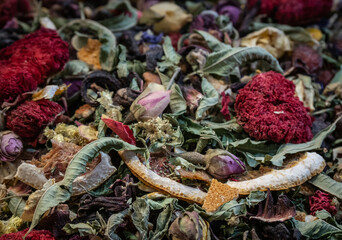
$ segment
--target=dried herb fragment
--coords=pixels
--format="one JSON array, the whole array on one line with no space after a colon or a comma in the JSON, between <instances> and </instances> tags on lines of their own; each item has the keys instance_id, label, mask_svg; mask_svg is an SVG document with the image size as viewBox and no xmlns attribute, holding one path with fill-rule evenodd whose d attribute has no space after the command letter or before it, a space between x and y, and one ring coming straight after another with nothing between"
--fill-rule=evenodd
<instances>
[{"instance_id":1,"label":"dried herb fragment","mask_svg":"<svg viewBox=\"0 0 342 240\"><path fill-rule=\"evenodd\" d=\"M296 214L295 206L293 206L289 198L285 195L280 195L277 200L277 204L274 204L273 198L270 190L268 189L267 193L267 197L265 201L260 203L259 206L257 215L255 216L250 217L250 219L255 219L260 220L264 222L282 222L287 220L295 216Z\"/></svg>"}]
</instances>

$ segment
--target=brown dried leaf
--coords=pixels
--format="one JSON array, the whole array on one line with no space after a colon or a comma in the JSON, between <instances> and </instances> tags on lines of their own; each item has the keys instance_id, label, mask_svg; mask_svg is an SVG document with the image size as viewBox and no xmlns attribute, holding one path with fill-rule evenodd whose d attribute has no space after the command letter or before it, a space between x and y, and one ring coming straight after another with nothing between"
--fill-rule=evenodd
<instances>
[{"instance_id":1,"label":"brown dried leaf","mask_svg":"<svg viewBox=\"0 0 342 240\"><path fill-rule=\"evenodd\" d=\"M274 203L272 195L270 190L268 189L266 201L265 199L263 202L259 203L259 207L257 215L255 216L250 217L250 219L256 219L260 220L264 222L282 222L288 220L296 215L295 205L294 207L291 202L286 195L281 195L278 197L277 204L274 205Z\"/></svg>"},{"instance_id":2,"label":"brown dried leaf","mask_svg":"<svg viewBox=\"0 0 342 240\"><path fill-rule=\"evenodd\" d=\"M54 184L54 179L53 181L52 179L47 182L46 183L41 190L38 190L31 194L26 202L26 204L24 208L24 212L22 214L21 219L25 221L32 221L33 215L39 200L47 188Z\"/></svg>"}]
</instances>

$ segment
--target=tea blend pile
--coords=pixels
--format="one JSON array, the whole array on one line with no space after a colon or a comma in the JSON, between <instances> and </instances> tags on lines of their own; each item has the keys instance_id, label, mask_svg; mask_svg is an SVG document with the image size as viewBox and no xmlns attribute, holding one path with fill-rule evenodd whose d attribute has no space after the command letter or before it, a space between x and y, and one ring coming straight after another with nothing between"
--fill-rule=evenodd
<instances>
[{"instance_id":1,"label":"tea blend pile","mask_svg":"<svg viewBox=\"0 0 342 240\"><path fill-rule=\"evenodd\" d=\"M104 0L95 1L57 0L2 0L0 4L0 239L80 240L119 239L144 240L170 239L175 240L246 239L342 239L342 31L342 2L337 0L222 0L212 1Z\"/></svg>"}]
</instances>

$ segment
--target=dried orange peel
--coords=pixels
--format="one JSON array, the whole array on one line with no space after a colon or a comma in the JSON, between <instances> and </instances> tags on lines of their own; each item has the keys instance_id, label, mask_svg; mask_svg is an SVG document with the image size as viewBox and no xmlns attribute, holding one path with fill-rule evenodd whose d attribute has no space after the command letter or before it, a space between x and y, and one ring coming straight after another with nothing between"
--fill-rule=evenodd
<instances>
[{"instance_id":1,"label":"dried orange peel","mask_svg":"<svg viewBox=\"0 0 342 240\"><path fill-rule=\"evenodd\" d=\"M215 179L212 183L208 193L202 191L196 188L190 187L165 177L160 176L149 169L142 163L134 152L130 151L120 151L119 153L121 157L133 174L142 182L147 185L164 194L168 195L190 202L202 204L206 201L205 207L210 211L216 209L219 205L224 203L237 197L237 195L247 195L253 191L277 190L286 189L300 185L319 173L323 170L326 164L324 159L319 154L311 152L308 152L304 154L297 160L293 162L283 169L278 170L274 169L266 173L265 175L249 180L237 182L229 181L223 185L228 186L223 188ZM217 191L213 190L213 188L217 188L218 184L220 185L219 189L228 189L225 191L234 191L227 194L223 197L221 203L217 201L213 202L211 207L209 199L217 199Z\"/></svg>"}]
</instances>

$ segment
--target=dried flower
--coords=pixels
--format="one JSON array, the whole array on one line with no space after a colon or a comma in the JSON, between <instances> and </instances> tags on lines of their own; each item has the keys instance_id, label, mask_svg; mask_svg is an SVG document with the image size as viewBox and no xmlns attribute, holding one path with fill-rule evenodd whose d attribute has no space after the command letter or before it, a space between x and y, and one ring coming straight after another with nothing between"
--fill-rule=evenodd
<instances>
[{"instance_id":1,"label":"dried flower","mask_svg":"<svg viewBox=\"0 0 342 240\"><path fill-rule=\"evenodd\" d=\"M328 16L332 8L333 2L332 0L320 1L322 0L313 0L311 1L303 0L248 0L247 6L250 9L257 6L261 2L259 14L263 14L269 17L273 17L273 19L279 23L293 25L305 24L322 18Z\"/></svg>"},{"instance_id":2,"label":"dried flower","mask_svg":"<svg viewBox=\"0 0 342 240\"><path fill-rule=\"evenodd\" d=\"M101 105L101 106L105 108L106 112L106 114L108 117L113 119L117 121L122 121L122 116L121 112L122 108L121 106L113 105L113 99L112 101L113 92L110 92L106 90L101 92L100 91L100 96L97 100Z\"/></svg>"},{"instance_id":3,"label":"dried flower","mask_svg":"<svg viewBox=\"0 0 342 240\"><path fill-rule=\"evenodd\" d=\"M25 239L28 240L38 240L36 239L43 240L55 240L55 238L53 237L51 232L47 230L32 230L26 237ZM0 237L0 240L22 240L24 235L26 234L29 229L29 228L24 229L24 230L14 233L5 234Z\"/></svg>"},{"instance_id":4,"label":"dried flower","mask_svg":"<svg viewBox=\"0 0 342 240\"><path fill-rule=\"evenodd\" d=\"M41 28L35 32L27 35L22 39L17 41L8 47L0 51L0 60L6 60L15 63L21 64L29 62L41 72L42 78L36 79L37 83L40 84L44 82L45 78L50 75L60 71L64 66L64 64L68 61L69 57L68 43L62 40L58 35L56 31L48 29ZM43 42L45 44L40 44Z\"/></svg>"},{"instance_id":5,"label":"dried flower","mask_svg":"<svg viewBox=\"0 0 342 240\"><path fill-rule=\"evenodd\" d=\"M161 2L151 6L150 8L144 11L142 16L139 22L143 24L147 24L154 23L154 30L159 33L160 32L166 33L175 32L179 32L182 27L187 23L192 21L192 15L187 13L180 7L174 3L166 2ZM154 16L161 16L157 18ZM151 16L155 17L151 19Z\"/></svg>"},{"instance_id":6,"label":"dried flower","mask_svg":"<svg viewBox=\"0 0 342 240\"><path fill-rule=\"evenodd\" d=\"M321 55L315 50L311 47L306 45L301 44L301 45L296 46L293 52L292 59L292 63L294 66L298 66L302 67L312 73L318 70L322 67L323 63L323 60Z\"/></svg>"},{"instance_id":7,"label":"dried flower","mask_svg":"<svg viewBox=\"0 0 342 240\"><path fill-rule=\"evenodd\" d=\"M47 128L44 130L44 134L48 139L54 141L52 142L61 143L65 142L68 143L72 143L81 146L87 144L88 142L87 140L80 136L79 130L77 126L73 125L67 125L63 123L59 123L54 130Z\"/></svg>"},{"instance_id":8,"label":"dried flower","mask_svg":"<svg viewBox=\"0 0 342 240\"><path fill-rule=\"evenodd\" d=\"M311 130L312 120L302 103L298 98L294 96L295 92L295 87L294 83L284 78L281 74L270 71L270 72L258 74L240 91L236 98L235 108L237 115L237 121L244 129L248 134L258 140L270 140L278 143L283 142L301 143L308 141L312 138L312 134Z\"/></svg>"},{"instance_id":9,"label":"dried flower","mask_svg":"<svg viewBox=\"0 0 342 240\"><path fill-rule=\"evenodd\" d=\"M200 100L204 97L203 94L198 91L192 87L185 85L187 86L183 86L182 89L184 93L185 98L187 106L188 106L191 113L195 113L195 112L199 105Z\"/></svg>"},{"instance_id":10,"label":"dried flower","mask_svg":"<svg viewBox=\"0 0 342 240\"><path fill-rule=\"evenodd\" d=\"M177 217L171 225L169 229L169 236L171 236L173 240L181 239L184 240L209 240L210 236L209 223L204 220L200 217L198 213L193 211L194 212L186 212L182 213L179 217Z\"/></svg>"},{"instance_id":11,"label":"dried flower","mask_svg":"<svg viewBox=\"0 0 342 240\"><path fill-rule=\"evenodd\" d=\"M15 100L17 96L25 92L35 90L39 84L44 83L46 77L61 70L69 57L68 44L65 42L58 36L56 31L45 29L41 29L28 35L24 38L17 41L8 47L0 50L0 61L2 65L0 72L0 103L4 101L11 101Z\"/></svg>"},{"instance_id":12,"label":"dried flower","mask_svg":"<svg viewBox=\"0 0 342 240\"><path fill-rule=\"evenodd\" d=\"M229 16L230 20L232 21L234 25L238 22L241 11L239 4L235 4L236 2L228 0L222 0L224 1L219 1L219 3L216 7L216 10L220 16L221 15Z\"/></svg>"},{"instance_id":13,"label":"dried flower","mask_svg":"<svg viewBox=\"0 0 342 240\"><path fill-rule=\"evenodd\" d=\"M208 173L217 179L225 179L234 174L239 174L243 173L246 169L246 167L244 163L237 157L229 152L223 150L215 149L209 149L204 157L207 165L207 169Z\"/></svg>"},{"instance_id":14,"label":"dried flower","mask_svg":"<svg viewBox=\"0 0 342 240\"><path fill-rule=\"evenodd\" d=\"M325 210L329 212L333 215L337 214L337 210L335 206L331 205L332 199L329 194L323 192L319 190L317 190L314 195L310 196L309 200L311 215L315 215L316 211Z\"/></svg>"},{"instance_id":15,"label":"dried flower","mask_svg":"<svg viewBox=\"0 0 342 240\"><path fill-rule=\"evenodd\" d=\"M251 33L241 39L241 46L246 47L253 47L258 46L263 48L273 55L275 58L279 58L283 56L287 52L292 52L292 44L290 38L286 36L284 32L274 27L266 27Z\"/></svg>"},{"instance_id":16,"label":"dried flower","mask_svg":"<svg viewBox=\"0 0 342 240\"><path fill-rule=\"evenodd\" d=\"M162 119L159 117L155 118L153 118L147 121L143 122L139 122L135 124L135 128L142 130L141 132L141 136L145 138L147 141L147 139L152 143L157 141L168 142L172 139L172 135L174 134L174 131L170 122L166 119Z\"/></svg>"},{"instance_id":17,"label":"dried flower","mask_svg":"<svg viewBox=\"0 0 342 240\"><path fill-rule=\"evenodd\" d=\"M93 71L92 73L88 75L82 83L81 92L82 97L85 102L90 105L94 107L96 107L100 105L100 104L97 100L99 96L98 92L104 92L102 91L107 90L110 91L105 93L115 92L113 93L115 93L120 89L128 86L129 82L126 82L125 79L118 79L113 75L106 71ZM104 97L108 98L108 94Z\"/></svg>"},{"instance_id":18,"label":"dried flower","mask_svg":"<svg viewBox=\"0 0 342 240\"><path fill-rule=\"evenodd\" d=\"M7 234L17 232L21 228L24 223L24 222L21 218L16 216L12 216L9 220L5 221L0 221L0 236L4 234ZM1 236L0 239L2 239ZM6 238L5 238L3 239L8 239Z\"/></svg>"},{"instance_id":19,"label":"dried flower","mask_svg":"<svg viewBox=\"0 0 342 240\"><path fill-rule=\"evenodd\" d=\"M160 43L162 41L163 37L163 33L159 33L161 34L155 36L152 31L148 30L144 32L143 32L141 37L141 41L149 44L149 47L152 48L156 45Z\"/></svg>"},{"instance_id":20,"label":"dried flower","mask_svg":"<svg viewBox=\"0 0 342 240\"><path fill-rule=\"evenodd\" d=\"M222 106L221 111L220 111L224 117L227 121L231 119L230 114L229 108L230 98L229 94L225 94L224 92L221 93L222 99L222 103L221 101Z\"/></svg>"},{"instance_id":21,"label":"dried flower","mask_svg":"<svg viewBox=\"0 0 342 240\"><path fill-rule=\"evenodd\" d=\"M163 86L158 84L150 83L144 91L132 104L130 108L131 112L133 113L135 118L140 121L145 121L150 119L155 118L162 114L165 109L168 105L170 101L170 97L171 91L165 91Z\"/></svg>"},{"instance_id":22,"label":"dried flower","mask_svg":"<svg viewBox=\"0 0 342 240\"><path fill-rule=\"evenodd\" d=\"M118 121L116 121L103 114L101 118L102 121L115 133L123 140L129 143L129 144L136 145L136 140L131 129L126 125Z\"/></svg>"},{"instance_id":23,"label":"dried flower","mask_svg":"<svg viewBox=\"0 0 342 240\"><path fill-rule=\"evenodd\" d=\"M23 144L21 140L18 135L17 136L14 132L8 131L3 131L5 132L0 132L0 160L3 161L14 161L21 153L23 149Z\"/></svg>"},{"instance_id":24,"label":"dried flower","mask_svg":"<svg viewBox=\"0 0 342 240\"><path fill-rule=\"evenodd\" d=\"M178 50L178 40L181 38L182 34L178 33L170 33L168 36L170 37L172 44L173 48L176 50Z\"/></svg>"},{"instance_id":25,"label":"dried flower","mask_svg":"<svg viewBox=\"0 0 342 240\"><path fill-rule=\"evenodd\" d=\"M30 2L27 0L5 0L0 2L0 28L1 28L9 21L19 13L26 13L30 11Z\"/></svg>"},{"instance_id":26,"label":"dried flower","mask_svg":"<svg viewBox=\"0 0 342 240\"><path fill-rule=\"evenodd\" d=\"M77 58L85 62L93 67L93 69L101 69L100 58L101 42L98 40L89 38L88 41L88 43L77 52Z\"/></svg>"},{"instance_id":27,"label":"dried flower","mask_svg":"<svg viewBox=\"0 0 342 240\"><path fill-rule=\"evenodd\" d=\"M14 109L9 111L6 117L6 127L16 133L25 140L34 141L45 127L56 118L56 116L62 112L63 108L58 104L54 102L44 99L37 101L26 101Z\"/></svg>"},{"instance_id":28,"label":"dried flower","mask_svg":"<svg viewBox=\"0 0 342 240\"><path fill-rule=\"evenodd\" d=\"M203 31L214 30L219 31L219 28L216 22L216 17L214 14L206 13L207 14L202 14L197 16L193 21L190 28L190 31L197 30L205 30Z\"/></svg>"}]
</instances>

